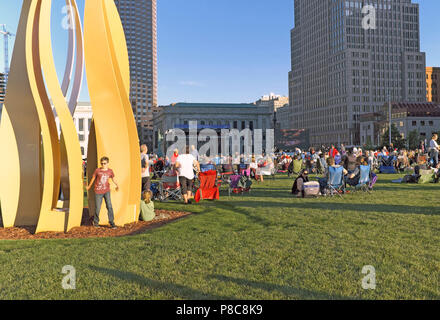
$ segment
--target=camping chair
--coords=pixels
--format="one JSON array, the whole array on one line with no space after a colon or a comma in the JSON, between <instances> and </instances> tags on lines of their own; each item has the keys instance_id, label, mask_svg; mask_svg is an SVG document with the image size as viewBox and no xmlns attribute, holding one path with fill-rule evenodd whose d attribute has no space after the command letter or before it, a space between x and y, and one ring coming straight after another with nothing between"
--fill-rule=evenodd
<instances>
[{"instance_id":1,"label":"camping chair","mask_svg":"<svg viewBox=\"0 0 440 320\"><path fill-rule=\"evenodd\" d=\"M396 174L397 172L394 166L394 157L392 156L385 156L385 155L381 157L380 162L381 164L379 169L380 173L387 174Z\"/></svg>"},{"instance_id":2,"label":"camping chair","mask_svg":"<svg viewBox=\"0 0 440 320\"><path fill-rule=\"evenodd\" d=\"M230 178L229 182L228 195L231 196L231 193L239 194L243 194L242 195L246 192L251 192L252 181L249 177L245 176L236 175L232 175Z\"/></svg>"},{"instance_id":3,"label":"camping chair","mask_svg":"<svg viewBox=\"0 0 440 320\"><path fill-rule=\"evenodd\" d=\"M231 176L234 175L234 171L232 165L230 164L224 164L222 165L221 176L221 180L222 184L230 182L229 181Z\"/></svg>"},{"instance_id":4,"label":"camping chair","mask_svg":"<svg viewBox=\"0 0 440 320\"><path fill-rule=\"evenodd\" d=\"M356 186L355 189L358 190L362 190L366 192L369 192L370 178L370 173L371 169L370 166L366 166L362 165L360 167L360 175L359 182Z\"/></svg>"},{"instance_id":5,"label":"camping chair","mask_svg":"<svg viewBox=\"0 0 440 320\"><path fill-rule=\"evenodd\" d=\"M195 196L195 200L197 203L201 200L209 199L210 200L219 200L219 196L220 194L219 190L219 186L216 182L217 178L217 171L211 170L212 171L201 172L199 175L200 184L200 188L196 191Z\"/></svg>"},{"instance_id":6,"label":"camping chair","mask_svg":"<svg viewBox=\"0 0 440 320\"><path fill-rule=\"evenodd\" d=\"M182 199L182 195L179 181L177 173L178 172L172 171L169 172L164 174L159 182L160 201L162 202L170 199L173 200L180 200Z\"/></svg>"},{"instance_id":7,"label":"camping chair","mask_svg":"<svg viewBox=\"0 0 440 320\"><path fill-rule=\"evenodd\" d=\"M330 190L330 195L334 195L335 193L341 197L342 197L340 193L345 193L345 187L343 171L345 169L341 166L342 167L335 167L331 166L328 170L329 170L329 175L328 186Z\"/></svg>"}]
</instances>

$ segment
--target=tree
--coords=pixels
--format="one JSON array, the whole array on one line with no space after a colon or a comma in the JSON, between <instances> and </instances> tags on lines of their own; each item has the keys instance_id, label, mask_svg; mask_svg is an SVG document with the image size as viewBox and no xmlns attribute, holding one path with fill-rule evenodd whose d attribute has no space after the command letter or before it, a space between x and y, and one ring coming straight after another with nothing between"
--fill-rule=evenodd
<instances>
[{"instance_id":1,"label":"tree","mask_svg":"<svg viewBox=\"0 0 440 320\"><path fill-rule=\"evenodd\" d=\"M391 140L395 148L401 149L406 147L406 143L405 139L403 139L401 134L396 125L393 122L391 129ZM389 129L388 127L382 137L382 144L385 146L389 146Z\"/></svg>"},{"instance_id":2,"label":"tree","mask_svg":"<svg viewBox=\"0 0 440 320\"><path fill-rule=\"evenodd\" d=\"M414 130L410 132L407 139L407 142L410 150L413 150L418 148L420 135L418 131L416 130Z\"/></svg>"}]
</instances>

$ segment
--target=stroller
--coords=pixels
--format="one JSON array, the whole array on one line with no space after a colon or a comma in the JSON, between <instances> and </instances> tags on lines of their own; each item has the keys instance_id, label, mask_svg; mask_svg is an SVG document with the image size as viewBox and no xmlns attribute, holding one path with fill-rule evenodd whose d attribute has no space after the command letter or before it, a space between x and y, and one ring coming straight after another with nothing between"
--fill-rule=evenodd
<instances>
[{"instance_id":1,"label":"stroller","mask_svg":"<svg viewBox=\"0 0 440 320\"><path fill-rule=\"evenodd\" d=\"M158 159L156 163L153 165L154 179L158 179L162 178L162 177L165 172L165 164L163 160L164 159Z\"/></svg>"},{"instance_id":2,"label":"stroller","mask_svg":"<svg viewBox=\"0 0 440 320\"><path fill-rule=\"evenodd\" d=\"M157 183L152 183L150 189L153 195L152 200L160 200L160 195L159 184Z\"/></svg>"}]
</instances>

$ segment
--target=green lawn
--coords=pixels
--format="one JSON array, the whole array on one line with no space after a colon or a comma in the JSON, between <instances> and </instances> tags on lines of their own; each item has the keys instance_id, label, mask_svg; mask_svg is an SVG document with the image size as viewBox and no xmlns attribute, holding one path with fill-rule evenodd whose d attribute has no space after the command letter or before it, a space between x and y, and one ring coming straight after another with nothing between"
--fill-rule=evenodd
<instances>
[{"instance_id":1,"label":"green lawn","mask_svg":"<svg viewBox=\"0 0 440 320\"><path fill-rule=\"evenodd\" d=\"M391 183L395 176L381 176L373 194L348 194L344 198L294 199L289 193L292 182L285 177L259 185L255 183L251 195L229 197L223 192L220 202L206 201L199 205L185 206L175 203L155 203L158 209L189 210L196 213L187 218L141 235L131 237L107 239L13 241L0 241L0 298L7 299L37 298L42 299L410 299L440 299L440 228L439 185L400 185ZM61 286L63 275L61 271L64 264L76 267L77 277L76 290L63 290ZM377 290L363 290L360 282L364 276L361 271L366 264L376 267Z\"/></svg>"}]
</instances>

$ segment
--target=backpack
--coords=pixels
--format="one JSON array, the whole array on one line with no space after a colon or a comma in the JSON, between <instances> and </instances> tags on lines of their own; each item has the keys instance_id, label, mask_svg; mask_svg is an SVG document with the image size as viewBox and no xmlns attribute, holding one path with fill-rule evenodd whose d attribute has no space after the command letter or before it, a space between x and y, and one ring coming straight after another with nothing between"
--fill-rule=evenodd
<instances>
[{"instance_id":1,"label":"backpack","mask_svg":"<svg viewBox=\"0 0 440 320\"><path fill-rule=\"evenodd\" d=\"M422 174L419 179L418 182L419 184L423 184L434 183L436 178L435 175L435 173L430 173L432 174Z\"/></svg>"}]
</instances>

